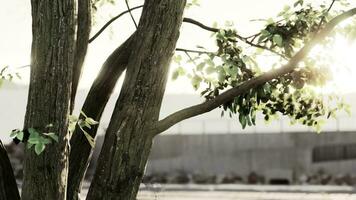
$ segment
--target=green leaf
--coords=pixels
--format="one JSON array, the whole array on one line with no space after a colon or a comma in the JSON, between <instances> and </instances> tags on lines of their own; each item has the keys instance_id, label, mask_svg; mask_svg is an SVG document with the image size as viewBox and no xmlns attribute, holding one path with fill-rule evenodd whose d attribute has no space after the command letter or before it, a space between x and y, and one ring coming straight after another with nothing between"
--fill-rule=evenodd
<instances>
[{"instance_id":1,"label":"green leaf","mask_svg":"<svg viewBox=\"0 0 356 200\"><path fill-rule=\"evenodd\" d=\"M27 143L27 149L29 149L35 144L32 143Z\"/></svg>"},{"instance_id":2,"label":"green leaf","mask_svg":"<svg viewBox=\"0 0 356 200\"><path fill-rule=\"evenodd\" d=\"M213 60L209 59L206 59L204 60L208 66L213 67L215 66L215 62L214 64Z\"/></svg>"},{"instance_id":3,"label":"green leaf","mask_svg":"<svg viewBox=\"0 0 356 200\"><path fill-rule=\"evenodd\" d=\"M52 132L45 134L54 140L54 141L58 142L59 138L58 137L55 133Z\"/></svg>"},{"instance_id":4,"label":"green leaf","mask_svg":"<svg viewBox=\"0 0 356 200\"><path fill-rule=\"evenodd\" d=\"M91 147L94 148L95 144L94 138L88 133L80 126L78 127L80 128L87 139Z\"/></svg>"},{"instance_id":5,"label":"green leaf","mask_svg":"<svg viewBox=\"0 0 356 200\"><path fill-rule=\"evenodd\" d=\"M28 143L35 144L36 144L40 143L40 139L37 137L35 138L29 138Z\"/></svg>"},{"instance_id":6,"label":"green leaf","mask_svg":"<svg viewBox=\"0 0 356 200\"><path fill-rule=\"evenodd\" d=\"M91 147L94 148L95 147L95 143L94 138L90 136L87 132L84 132L85 135Z\"/></svg>"},{"instance_id":7,"label":"green leaf","mask_svg":"<svg viewBox=\"0 0 356 200\"><path fill-rule=\"evenodd\" d=\"M303 3L304 0L299 0L295 2L293 6L296 7L299 5L301 5L302 7Z\"/></svg>"},{"instance_id":8,"label":"green leaf","mask_svg":"<svg viewBox=\"0 0 356 200\"><path fill-rule=\"evenodd\" d=\"M192 78L191 82L194 88L197 89L198 89L202 80L202 78L196 75Z\"/></svg>"},{"instance_id":9,"label":"green leaf","mask_svg":"<svg viewBox=\"0 0 356 200\"><path fill-rule=\"evenodd\" d=\"M24 133L22 132L24 131L19 131L16 136L16 138L20 140L21 142L23 139Z\"/></svg>"},{"instance_id":10,"label":"green leaf","mask_svg":"<svg viewBox=\"0 0 356 200\"><path fill-rule=\"evenodd\" d=\"M266 39L267 38L271 36L270 32L269 32L266 30L261 30L261 34L258 40L259 43Z\"/></svg>"},{"instance_id":11,"label":"green leaf","mask_svg":"<svg viewBox=\"0 0 356 200\"><path fill-rule=\"evenodd\" d=\"M176 80L178 78L179 74L180 73L176 70L175 70L172 75L172 80Z\"/></svg>"},{"instance_id":12,"label":"green leaf","mask_svg":"<svg viewBox=\"0 0 356 200\"><path fill-rule=\"evenodd\" d=\"M273 24L274 23L274 19L272 18L268 18L266 21L267 25Z\"/></svg>"},{"instance_id":13,"label":"green leaf","mask_svg":"<svg viewBox=\"0 0 356 200\"><path fill-rule=\"evenodd\" d=\"M35 152L38 156L39 155L44 151L45 147L45 145L43 143L39 143L35 145Z\"/></svg>"},{"instance_id":14,"label":"green leaf","mask_svg":"<svg viewBox=\"0 0 356 200\"><path fill-rule=\"evenodd\" d=\"M20 130L16 129L14 130L10 133L10 137L12 138L16 137L18 133Z\"/></svg>"},{"instance_id":15,"label":"green leaf","mask_svg":"<svg viewBox=\"0 0 356 200\"><path fill-rule=\"evenodd\" d=\"M178 64L181 62L182 58L182 56L181 55L177 55L173 57L173 61Z\"/></svg>"},{"instance_id":16,"label":"green leaf","mask_svg":"<svg viewBox=\"0 0 356 200\"><path fill-rule=\"evenodd\" d=\"M203 62L199 64L196 66L196 68L198 71L202 71L206 63Z\"/></svg>"},{"instance_id":17,"label":"green leaf","mask_svg":"<svg viewBox=\"0 0 356 200\"><path fill-rule=\"evenodd\" d=\"M284 46L283 45L283 38L280 36L282 35L276 34L273 36L273 42L275 43L280 47Z\"/></svg>"},{"instance_id":18,"label":"green leaf","mask_svg":"<svg viewBox=\"0 0 356 200\"><path fill-rule=\"evenodd\" d=\"M210 66L206 68L205 71L207 74L213 74L211 73L215 72L215 67L211 66Z\"/></svg>"},{"instance_id":19,"label":"green leaf","mask_svg":"<svg viewBox=\"0 0 356 200\"><path fill-rule=\"evenodd\" d=\"M40 142L41 143L46 144L50 144L51 142L51 140L43 137L41 137Z\"/></svg>"},{"instance_id":20,"label":"green leaf","mask_svg":"<svg viewBox=\"0 0 356 200\"><path fill-rule=\"evenodd\" d=\"M86 118L89 118L87 116L84 112L84 111L79 112Z\"/></svg>"},{"instance_id":21,"label":"green leaf","mask_svg":"<svg viewBox=\"0 0 356 200\"><path fill-rule=\"evenodd\" d=\"M39 132L35 129L33 128L29 128L28 131L30 134L30 139L32 135L32 137L38 137L39 136Z\"/></svg>"},{"instance_id":22,"label":"green leaf","mask_svg":"<svg viewBox=\"0 0 356 200\"><path fill-rule=\"evenodd\" d=\"M245 115L241 114L239 114L239 121L242 126L242 129L246 129L245 128L247 124L247 121Z\"/></svg>"},{"instance_id":23,"label":"green leaf","mask_svg":"<svg viewBox=\"0 0 356 200\"><path fill-rule=\"evenodd\" d=\"M90 129L91 129L91 126L88 122L84 121L84 126Z\"/></svg>"},{"instance_id":24,"label":"green leaf","mask_svg":"<svg viewBox=\"0 0 356 200\"><path fill-rule=\"evenodd\" d=\"M94 120L95 119L89 117L84 120L90 125L95 125L99 124L99 122Z\"/></svg>"},{"instance_id":25,"label":"green leaf","mask_svg":"<svg viewBox=\"0 0 356 200\"><path fill-rule=\"evenodd\" d=\"M218 78L219 82L223 83L225 81L226 75L225 70L222 68L221 67L218 71Z\"/></svg>"}]
</instances>

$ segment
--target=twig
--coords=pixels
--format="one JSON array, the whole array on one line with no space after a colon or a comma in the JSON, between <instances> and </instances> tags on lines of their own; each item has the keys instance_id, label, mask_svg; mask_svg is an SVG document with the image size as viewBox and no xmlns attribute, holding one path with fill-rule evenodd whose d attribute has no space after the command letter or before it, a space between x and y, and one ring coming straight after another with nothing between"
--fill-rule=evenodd
<instances>
[{"instance_id":1,"label":"twig","mask_svg":"<svg viewBox=\"0 0 356 200\"><path fill-rule=\"evenodd\" d=\"M107 27L117 19L129 12L143 7L143 5L139 6L137 6L123 12L116 16L111 19L106 23L104 25L94 36L90 38L88 42L90 43L96 39Z\"/></svg>"},{"instance_id":2,"label":"twig","mask_svg":"<svg viewBox=\"0 0 356 200\"><path fill-rule=\"evenodd\" d=\"M211 55L216 53L213 52L204 51L194 50L180 48L176 48L176 51L186 52L191 53L204 54L206 54Z\"/></svg>"},{"instance_id":3,"label":"twig","mask_svg":"<svg viewBox=\"0 0 356 200\"><path fill-rule=\"evenodd\" d=\"M264 46L259 45L254 43L250 41L245 37L239 36L241 35L236 34L236 37L240 40L251 46L262 49L269 51L281 57L286 60L288 60L288 58L282 54L279 53L275 51ZM219 30L219 29L207 26L193 19L189 18L184 18L183 21L184 22L190 23L194 25L196 25L203 29L213 32L218 32ZM237 42L236 40L230 39L228 40L232 42ZM259 34L254 34L257 35Z\"/></svg>"},{"instance_id":4,"label":"twig","mask_svg":"<svg viewBox=\"0 0 356 200\"><path fill-rule=\"evenodd\" d=\"M125 0L126 5L132 20L137 30L138 26L136 22L130 9L130 7L128 1L129 0Z\"/></svg>"},{"instance_id":5,"label":"twig","mask_svg":"<svg viewBox=\"0 0 356 200\"><path fill-rule=\"evenodd\" d=\"M325 14L320 21L318 25L317 33L320 29L322 24L325 20L327 12L328 14L329 12L333 6L336 0L332 0L332 1Z\"/></svg>"}]
</instances>

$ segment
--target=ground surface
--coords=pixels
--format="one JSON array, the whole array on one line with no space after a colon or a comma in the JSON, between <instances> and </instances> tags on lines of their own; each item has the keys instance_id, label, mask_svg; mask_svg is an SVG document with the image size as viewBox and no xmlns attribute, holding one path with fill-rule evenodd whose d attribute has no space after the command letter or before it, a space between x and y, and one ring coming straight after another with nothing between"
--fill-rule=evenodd
<instances>
[{"instance_id":1,"label":"ground surface","mask_svg":"<svg viewBox=\"0 0 356 200\"><path fill-rule=\"evenodd\" d=\"M138 196L138 200L356 200L356 194L350 194L334 193L330 194L324 193L304 193L300 192L296 193L288 192L273 192L241 191L173 191L159 192L145 191L141 191Z\"/></svg>"},{"instance_id":2,"label":"ground surface","mask_svg":"<svg viewBox=\"0 0 356 200\"><path fill-rule=\"evenodd\" d=\"M278 186L264 185L240 185L236 184L216 185L197 185L193 184L181 185L167 184L169 185L150 184L152 185L142 185L139 192L137 200L356 200L356 191L355 187L347 186L328 186L306 185ZM88 189L89 184L84 184L82 193L83 200Z\"/></svg>"}]
</instances>

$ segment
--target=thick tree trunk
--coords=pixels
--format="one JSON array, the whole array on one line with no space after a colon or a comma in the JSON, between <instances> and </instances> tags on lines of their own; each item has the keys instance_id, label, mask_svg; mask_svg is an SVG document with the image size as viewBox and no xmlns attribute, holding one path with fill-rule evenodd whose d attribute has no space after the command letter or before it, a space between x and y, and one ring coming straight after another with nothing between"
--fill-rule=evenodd
<instances>
[{"instance_id":1,"label":"thick tree trunk","mask_svg":"<svg viewBox=\"0 0 356 200\"><path fill-rule=\"evenodd\" d=\"M83 106L82 111L88 116L95 120L100 121L101 116L106 105L114 89L118 79L126 68L128 61L128 59L134 38L134 34L109 56L91 87ZM83 179L90 160L92 149L80 128L77 127L74 132L70 140L71 149L70 153L69 164L68 189L67 198L69 200L75 200L79 199L79 196ZM97 134L97 125L90 129L84 128L94 139Z\"/></svg>"},{"instance_id":2,"label":"thick tree trunk","mask_svg":"<svg viewBox=\"0 0 356 200\"><path fill-rule=\"evenodd\" d=\"M4 146L0 140L0 199L3 200L18 200L21 198L20 197L16 181L12 167L6 150Z\"/></svg>"},{"instance_id":3,"label":"thick tree trunk","mask_svg":"<svg viewBox=\"0 0 356 200\"><path fill-rule=\"evenodd\" d=\"M92 184L89 190L87 200L106 199L134 200L136 197L151 147L152 143L152 135L148 134L146 130L147 126L158 120L161 103L165 88L170 59L172 57L179 34L179 30L182 20L182 16L185 4L185 0L146 0L140 22L136 34L135 39L140 42L134 44L131 52L125 79L120 95L115 107L105 138Z\"/></svg>"},{"instance_id":4,"label":"thick tree trunk","mask_svg":"<svg viewBox=\"0 0 356 200\"><path fill-rule=\"evenodd\" d=\"M25 149L24 180L22 194L22 199L26 199L47 200L51 199L60 200L66 198L66 190L68 167L69 141L68 124L73 66L73 59L75 43L74 38L75 29L74 16L74 0L32 0L32 22L33 39L31 53L31 69L30 86L25 121L24 129L32 127L41 132L55 132L59 137L59 141L47 145L45 150L40 155L36 155L33 149ZM50 124L54 125L50 128L44 128Z\"/></svg>"}]
</instances>

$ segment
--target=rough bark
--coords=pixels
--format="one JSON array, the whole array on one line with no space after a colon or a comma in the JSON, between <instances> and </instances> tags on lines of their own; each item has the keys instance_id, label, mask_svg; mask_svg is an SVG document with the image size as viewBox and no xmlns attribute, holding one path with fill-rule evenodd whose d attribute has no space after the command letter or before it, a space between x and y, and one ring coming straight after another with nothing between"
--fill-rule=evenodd
<instances>
[{"instance_id":1,"label":"rough bark","mask_svg":"<svg viewBox=\"0 0 356 200\"><path fill-rule=\"evenodd\" d=\"M4 146L0 140L0 199L3 200L18 200L21 198L20 197L16 181L12 167L6 150Z\"/></svg>"},{"instance_id":2,"label":"rough bark","mask_svg":"<svg viewBox=\"0 0 356 200\"><path fill-rule=\"evenodd\" d=\"M32 30L33 34L31 54L31 62L30 85L24 128L28 128L32 127L41 132L55 132L59 137L59 141L51 144L47 145L45 150L40 155L36 155L33 149L25 149L24 180L22 194L22 199L41 200L55 199L57 200L66 199L66 190L68 167L69 141L68 124L73 66L73 59L75 43L74 4L74 0L31 0L32 12ZM49 124L53 124L52 128L44 128Z\"/></svg>"},{"instance_id":3,"label":"rough bark","mask_svg":"<svg viewBox=\"0 0 356 200\"><path fill-rule=\"evenodd\" d=\"M104 141L103 147L100 154L96 171L87 198L88 200L105 199L135 200L137 194L152 143L152 136L146 133L146 127L150 124L158 120L161 103L165 88L170 59L172 57L179 34L179 29L181 25L183 12L186 0L146 0L141 18L136 34L135 39L140 42L134 44L131 52L125 79L110 122Z\"/></svg>"},{"instance_id":4,"label":"rough bark","mask_svg":"<svg viewBox=\"0 0 356 200\"><path fill-rule=\"evenodd\" d=\"M126 68L130 51L134 38L134 34L110 55L103 65L89 92L82 108L83 112L95 120L99 121L106 105L114 89L118 79ZM83 179L91 157L92 149L80 128L77 127L74 132L70 140L71 150L69 160L68 192L67 197L68 200L75 199L79 199L79 196ZM84 128L94 139L96 135L98 124L90 129ZM80 117L83 118L82 114Z\"/></svg>"}]
</instances>

